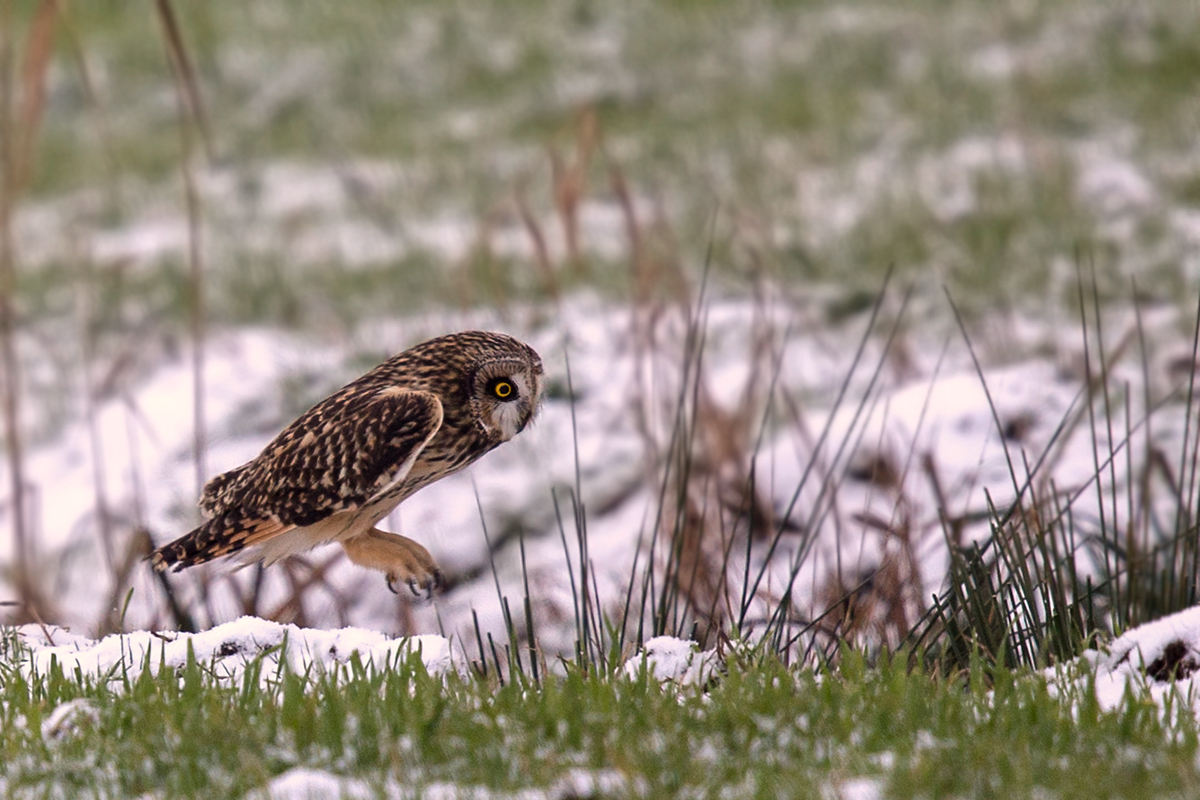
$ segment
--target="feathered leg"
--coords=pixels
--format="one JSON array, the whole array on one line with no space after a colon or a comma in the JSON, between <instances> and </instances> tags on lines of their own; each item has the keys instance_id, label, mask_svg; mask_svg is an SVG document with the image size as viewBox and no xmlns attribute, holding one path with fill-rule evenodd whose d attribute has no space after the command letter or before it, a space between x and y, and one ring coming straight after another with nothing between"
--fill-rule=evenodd
<instances>
[{"instance_id":1,"label":"feathered leg","mask_svg":"<svg viewBox=\"0 0 1200 800\"><path fill-rule=\"evenodd\" d=\"M427 594L432 597L433 592L442 585L443 576L434 559L426 548L409 538L372 528L365 532L340 541L349 559L355 564L385 573L389 589L395 592L394 582L401 581L406 583L414 595Z\"/></svg>"}]
</instances>

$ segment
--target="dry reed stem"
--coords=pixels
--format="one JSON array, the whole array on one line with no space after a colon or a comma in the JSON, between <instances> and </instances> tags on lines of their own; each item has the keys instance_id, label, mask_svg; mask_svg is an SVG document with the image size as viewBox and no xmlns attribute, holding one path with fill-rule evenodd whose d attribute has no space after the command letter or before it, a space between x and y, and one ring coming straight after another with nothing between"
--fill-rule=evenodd
<instances>
[{"instance_id":1,"label":"dry reed stem","mask_svg":"<svg viewBox=\"0 0 1200 800\"><path fill-rule=\"evenodd\" d=\"M53 51L53 44L58 26L58 2L54 0L43 0L39 4L30 28L25 50L26 54L21 79L21 95L20 126L14 130L6 125L6 129L17 141L15 154L13 184L14 194L22 193L32 174L39 131L44 109L47 77Z\"/></svg>"},{"instance_id":2,"label":"dry reed stem","mask_svg":"<svg viewBox=\"0 0 1200 800\"><path fill-rule=\"evenodd\" d=\"M199 133L202 146L206 156L211 159L212 154L211 139L206 115L194 67L183 38L171 0L156 0L155 9L163 32L164 44L177 84L177 95L181 104L181 119L189 119Z\"/></svg>"},{"instance_id":3,"label":"dry reed stem","mask_svg":"<svg viewBox=\"0 0 1200 800\"><path fill-rule=\"evenodd\" d=\"M534 263L541 277L543 284L556 302L560 299L560 289L557 275L558 271L550 255L545 235L529 207L523 191L517 190L515 202L518 214L533 247L534 255Z\"/></svg>"},{"instance_id":4,"label":"dry reed stem","mask_svg":"<svg viewBox=\"0 0 1200 800\"><path fill-rule=\"evenodd\" d=\"M339 598L337 603L341 608L344 601L329 581L327 573L330 568L343 559L343 554L339 551L319 561L298 557L285 559L281 564L290 586L290 592L287 598L264 614L264 618L285 623L293 623L303 627L310 624L309 612L304 603L307 593L317 587L325 589L332 597ZM254 610L247 613L259 614L263 611L256 592Z\"/></svg>"},{"instance_id":5,"label":"dry reed stem","mask_svg":"<svg viewBox=\"0 0 1200 800\"><path fill-rule=\"evenodd\" d=\"M114 541L113 516L107 493L107 477L103 455L104 448L97 417L97 392L94 378L96 350L91 332L93 325L92 305L93 273L91 258L83 257L81 261L82 279L76 284L76 313L80 346L80 374L82 383L85 426L87 430L92 466L93 490L96 515L99 523L100 544L110 574L115 576L117 571L116 545Z\"/></svg>"},{"instance_id":6,"label":"dry reed stem","mask_svg":"<svg viewBox=\"0 0 1200 800\"><path fill-rule=\"evenodd\" d=\"M9 464L11 497L9 503L13 534L13 584L25 619L38 619L38 608L45 608L45 600L33 574L34 551L33 529L27 504L21 407L21 371L17 346L16 297L17 258L12 227L16 206L32 174L38 133L44 107L45 90L58 14L57 2L45 0L38 6L26 40L24 64L19 80L13 75L16 54L14 9L10 1L0 11L3 15L0 37L0 132L0 212L0 359L3 365L3 417L7 457Z\"/></svg>"},{"instance_id":7,"label":"dry reed stem","mask_svg":"<svg viewBox=\"0 0 1200 800\"><path fill-rule=\"evenodd\" d=\"M594 107L589 105L581 109L576 118L576 132L574 158L567 163L552 149L551 154L552 184L554 201L563 230L567 262L579 277L587 274L587 262L582 256L580 241L579 207L587 189L587 180L591 162L599 144L600 134L598 119Z\"/></svg>"},{"instance_id":8,"label":"dry reed stem","mask_svg":"<svg viewBox=\"0 0 1200 800\"><path fill-rule=\"evenodd\" d=\"M100 637L115 632L123 631L123 610L121 606L122 600L130 589L132 576L145 558L146 546L137 535L128 538L125 542L125 547L120 559L112 570L112 588L105 606L106 612L99 623L97 633ZM137 531L145 531L140 526Z\"/></svg>"},{"instance_id":9,"label":"dry reed stem","mask_svg":"<svg viewBox=\"0 0 1200 800\"><path fill-rule=\"evenodd\" d=\"M178 126L180 141L180 167L186 211L188 233L187 238L189 333L191 340L193 459L196 495L201 494L208 476L206 462L207 437L205 407L205 277L201 247L200 203L192 164L193 130L198 130L205 153L211 152L201 97L189 55L178 25L170 0L156 0L155 9L161 28L165 55L175 81L179 115ZM202 603L209 620L214 619L208 575L202 574L197 578Z\"/></svg>"}]
</instances>

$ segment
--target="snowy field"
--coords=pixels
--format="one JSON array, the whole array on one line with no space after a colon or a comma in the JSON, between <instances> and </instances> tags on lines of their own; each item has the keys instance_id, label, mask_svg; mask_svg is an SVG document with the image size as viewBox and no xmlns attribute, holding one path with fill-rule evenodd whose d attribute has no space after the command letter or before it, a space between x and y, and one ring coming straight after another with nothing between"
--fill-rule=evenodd
<instances>
[{"instance_id":1,"label":"snowy field","mask_svg":"<svg viewBox=\"0 0 1200 800\"><path fill-rule=\"evenodd\" d=\"M1088 424L1058 429L1087 415L1082 352L1065 342L1054 360L1027 358L974 373L961 338L923 341L915 334L887 353L872 338L859 365L852 358L864 321L855 319L840 331L819 331L791 309L739 300L712 300L703 309L707 342L700 382L714 412L725 415L740 446L737 466L755 468L757 486L778 519L792 505L792 534L771 555L764 598L785 582L801 541L808 550L796 583L798 614L818 614L817 586L837 570L850 580L880 567L891 531L903 524L921 559L913 594L926 598L942 586L947 544L932 476L921 463L933 464L950 513L976 519L965 528L968 540L987 532L985 489L999 508L1016 495L1009 458L1023 471L1039 463L1038 485L1056 484L1083 521L1098 516L1097 487L1124 495L1131 466L1138 475L1149 452L1178 464L1183 426L1183 378L1170 368L1189 348L1169 338L1180 322L1169 313L1149 314L1141 321L1148 340L1161 343L1145 368L1131 359L1110 364L1109 384L1121 395L1121 414L1094 439ZM473 315L455 321L414 319L379 327L379 338L407 342L459 327L500 327L523 336L544 355L550 383L563 391L547 400L535 426L469 470L426 489L404 503L386 524L430 547L454 587L427 605L412 606L388 592L380 580L320 549L311 558L328 566L328 589L346 598L336 603L317 592L305 597L304 618L313 627L352 625L393 633L437 633L474 640L474 619L499 638L505 633L496 586L516 607L523 594L520 538L543 647L569 653L574 640L571 575L579 570L577 537L570 510L577 463L594 578L605 611L618 614L638 556L645 563L661 489L656 476L675 420L686 319L665 311L653 353L637 346L637 314L578 297L563 303L554 323L540 325ZM54 590L54 620L84 634L98 630L120 602L127 629L168 627L160 588L146 564L135 565L132 597L116 596L111 569L96 571L129 549L127 538L103 535L96 504L99 491L109 519L142 524L162 543L196 524L192 431L179 412L189 406L192 383L185 362L157 371L131 395L98 406L91 431L81 420L30 454L28 479L46 490L39 508L41 575ZM250 459L286 422L284 410L298 405L284 394L299 383L313 400L353 376L335 351L267 330L217 337L207 351L208 472L215 474ZM281 606L290 594L281 570L232 572L219 566L170 576L182 598L196 607L206 627L241 616L234 597L213 579L207 606L192 598L198 572L229 576L244 587L263 580L262 608ZM1094 448L1119 454L1098 483ZM1067 332L1029 326L1026 337L1069 341ZM757 570L767 542L752 542L750 559ZM869 465L887 463L895 475L882 482ZM844 380L854 400L832 405ZM773 398L762 380L778 364ZM769 344L755 362L755 336ZM1147 415L1144 400L1167 401ZM568 358L573 400L566 393Z\"/></svg>"},{"instance_id":2,"label":"snowy field","mask_svg":"<svg viewBox=\"0 0 1200 800\"><path fill-rule=\"evenodd\" d=\"M79 355L27 338L30 400L24 410L31 436L25 470L36 536L32 565L48 598L40 616L84 633L171 627L161 587L138 557L137 530L161 544L195 527L199 481L252 458L294 416L383 357L431 336L472 327L505 330L529 341L544 357L552 390L533 428L468 471L429 487L405 503L385 524L426 544L447 573L453 588L429 605L413 606L331 552L319 551L296 569L240 572L207 567L170 578L199 625L214 625L243 615L252 590L257 613L318 627L354 625L387 632L474 638L476 622L499 638L505 632L501 597L520 607L526 573L542 644L549 652L570 653L574 640L572 581L580 570L575 491L584 505L589 555L601 609L617 617L637 565L662 556L647 546L663 509L663 473L683 391L693 419L707 419L692 444L727 496L753 472L759 499L784 535L774 548L761 536L735 553L728 573L764 570L760 606L744 616L761 619L784 587L793 586L795 614L807 620L898 553L896 531L904 531L903 567L912 623L944 581L948 519L961 519L956 545L986 533L987 495L999 509L1011 501L1036 466L1032 485L1061 492L1086 530L1101 517L1101 498L1127 495L1131 476L1147 475L1147 514L1169 493L1151 490L1165 479L1149 463L1181 464L1191 350L1191 309L1165 301L1103 308L1100 322L1008 310L989 312L958 329L945 302L916 293L913 307L900 306L905 286L893 285L870 332L866 310L830 322L827 292L766 281L747 297L717 273L705 296L630 305L584 289L550 301L506 303L500 310L442 311L360 319L348 340L270 326L221 326L204 340L202 383L205 447L197 457L193 414L196 379L192 345L149 343L144 352L118 356L108 377L64 368ZM232 176L216 170L200 183L216 230L235 230L234 244L210 242L213 258L258 258L287 239L282 227L304 218L306 234L285 245L298 266L332 259L345 269L370 268L414 249L451 264L472 236L468 220L410 221L402 231L363 233L345 175L281 165L263 170L251 204ZM154 265L187 252L186 219L157 210L96 234L90 250L98 265ZM1081 162L1075 192L1118 230L1131 225L1156 201L1145 174L1124 161ZM24 252L33 266L68 257L89 212L73 202L33 206L18 217ZM621 205L599 197L580 205L578 241L594 258L618 257L623 245ZM964 143L941 168L954 173L997 167L1027 169L1019 144ZM491 229L491 246L506 257L532 261L538 254L523 222L512 220ZM397 172L376 163L344 167L386 195ZM540 222L551 259L566 259L563 227L550 215ZM930 181L930 203L972 203L960 184ZM0 507L0 553L12 553L10 506ZM714 502L699 500L719 530L738 523ZM298 606L290 601L306 575L320 578ZM1110 502L1111 530L1128 511ZM1084 547L1081 568L1093 569L1099 557ZM703 347L689 349L689 332L703 335ZM1107 379L1088 395L1103 362Z\"/></svg>"}]
</instances>

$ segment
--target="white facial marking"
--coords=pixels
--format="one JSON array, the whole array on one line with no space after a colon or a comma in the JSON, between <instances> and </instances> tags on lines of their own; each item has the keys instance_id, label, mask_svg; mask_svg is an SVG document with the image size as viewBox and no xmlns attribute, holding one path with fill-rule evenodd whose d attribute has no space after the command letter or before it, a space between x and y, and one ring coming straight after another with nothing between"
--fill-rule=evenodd
<instances>
[{"instance_id":1,"label":"white facial marking","mask_svg":"<svg viewBox=\"0 0 1200 800\"><path fill-rule=\"evenodd\" d=\"M510 441L522 428L522 419L530 414L535 407L536 398L534 394L540 387L530 385L530 376L524 371L509 376L517 388L517 401L497 403L493 409L490 421L492 427L499 432L502 441Z\"/></svg>"}]
</instances>

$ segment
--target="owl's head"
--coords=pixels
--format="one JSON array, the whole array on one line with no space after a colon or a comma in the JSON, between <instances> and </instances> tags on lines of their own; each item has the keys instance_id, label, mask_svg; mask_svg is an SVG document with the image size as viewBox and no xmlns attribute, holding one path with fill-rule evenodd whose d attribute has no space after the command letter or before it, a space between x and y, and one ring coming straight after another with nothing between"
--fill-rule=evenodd
<instances>
[{"instance_id":1,"label":"owl's head","mask_svg":"<svg viewBox=\"0 0 1200 800\"><path fill-rule=\"evenodd\" d=\"M480 354L471 379L470 402L473 418L488 437L497 443L507 441L525 428L536 413L541 401L543 377L543 367L540 357L533 349L516 339L500 334L489 334L496 346L490 347Z\"/></svg>"}]
</instances>

